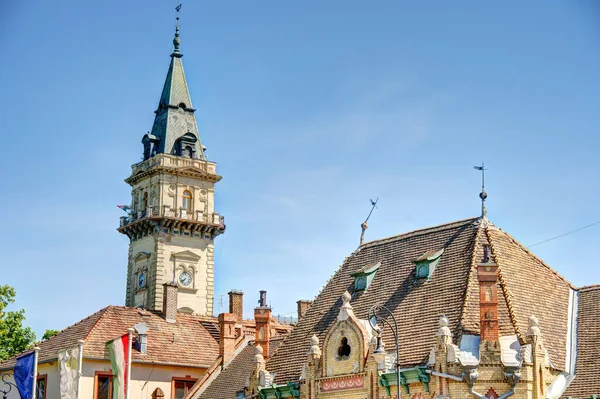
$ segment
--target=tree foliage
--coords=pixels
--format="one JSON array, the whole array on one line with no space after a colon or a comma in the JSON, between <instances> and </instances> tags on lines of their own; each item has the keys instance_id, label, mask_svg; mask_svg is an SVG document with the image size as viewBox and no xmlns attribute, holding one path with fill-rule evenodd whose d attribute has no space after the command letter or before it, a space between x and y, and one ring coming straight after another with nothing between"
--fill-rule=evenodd
<instances>
[{"instance_id":1,"label":"tree foliage","mask_svg":"<svg viewBox=\"0 0 600 399\"><path fill-rule=\"evenodd\" d=\"M31 328L23 326L23 322L25 319L25 311L22 309L14 311L6 311L6 307L15 301L16 292L13 287L6 285L0 285L0 361L7 359L29 348L35 341L35 334Z\"/></svg>"},{"instance_id":2,"label":"tree foliage","mask_svg":"<svg viewBox=\"0 0 600 399\"><path fill-rule=\"evenodd\" d=\"M59 333L60 331L61 330L50 329L46 329L42 338L42 340L46 340Z\"/></svg>"}]
</instances>

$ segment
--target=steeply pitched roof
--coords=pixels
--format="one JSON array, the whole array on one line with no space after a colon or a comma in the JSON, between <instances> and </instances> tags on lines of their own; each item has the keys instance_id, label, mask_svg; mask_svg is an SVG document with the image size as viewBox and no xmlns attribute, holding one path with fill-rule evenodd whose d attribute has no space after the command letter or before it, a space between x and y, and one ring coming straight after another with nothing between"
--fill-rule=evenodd
<instances>
[{"instance_id":1,"label":"steeply pitched roof","mask_svg":"<svg viewBox=\"0 0 600 399\"><path fill-rule=\"evenodd\" d=\"M246 346L210 384L202 394L197 399L232 399L236 397L236 393L245 387L253 366L253 362L255 354L255 344L252 340ZM269 351L271 355L276 351L282 341L282 336L271 340L270 341Z\"/></svg>"},{"instance_id":2,"label":"steeply pitched roof","mask_svg":"<svg viewBox=\"0 0 600 399\"><path fill-rule=\"evenodd\" d=\"M576 376L565 392L565 396L570 396L574 398L581 398L588 397L593 394L600 395L600 358L598 355L600 348L600 285L584 287L579 290L578 338L577 343L577 353Z\"/></svg>"},{"instance_id":3,"label":"steeply pitched roof","mask_svg":"<svg viewBox=\"0 0 600 399\"><path fill-rule=\"evenodd\" d=\"M450 320L450 327L456 339L462 334L479 334L479 294L476 267L483 257L482 244L491 244L493 258L499 266L500 280L498 291L499 305L499 335L525 334L528 316L534 314L539 318L545 344L549 351L551 360L558 369L564 366L570 285L520 244L489 222L483 224L478 218L460 221L420 230L364 244L350 255L317 297L312 306L268 363L267 370L277 373L276 383L298 380L309 344L309 338L315 333L322 342L326 332L338 313L343 291L353 292L353 280L351 275L366 265L382 261L377 274L367 292L354 292L351 303L358 318L366 318L369 308L376 303L381 303L393 312L399 323L400 361L403 368L426 363L429 352L435 343L435 334L439 318L445 314ZM416 281L414 259L429 251L441 250L445 249L430 280ZM388 348L394 348L392 332L384 328L383 338Z\"/></svg>"},{"instance_id":4,"label":"steeply pitched roof","mask_svg":"<svg viewBox=\"0 0 600 399\"><path fill-rule=\"evenodd\" d=\"M178 313L176 323L168 323L160 314L135 308L116 306L108 306L77 323L65 329L51 338L40 343L39 363L56 360L58 351L76 347L80 338L85 341L83 350L84 358L108 359L106 343L127 333L127 329L132 327L140 321L148 326L147 353L143 354L134 349L132 353L132 362L137 363L153 363L206 368L213 364L219 355L218 334L217 339L205 328L206 323L218 326L217 318ZM255 327L253 320L244 320L242 324L246 333L253 334ZM13 368L17 357L13 357L0 364L0 370ZM274 329L279 332L286 332L291 328L275 322Z\"/></svg>"}]
</instances>

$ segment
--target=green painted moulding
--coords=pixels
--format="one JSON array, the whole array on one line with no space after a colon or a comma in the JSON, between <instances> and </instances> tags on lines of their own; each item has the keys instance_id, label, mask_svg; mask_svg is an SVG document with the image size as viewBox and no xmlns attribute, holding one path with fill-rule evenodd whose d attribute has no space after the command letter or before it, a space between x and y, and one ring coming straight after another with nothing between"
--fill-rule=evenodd
<instances>
[{"instance_id":1,"label":"green painted moulding","mask_svg":"<svg viewBox=\"0 0 600 399\"><path fill-rule=\"evenodd\" d=\"M415 368L401 369L400 372L400 384L404 389L406 394L410 394L409 385L411 383L423 383L426 392L429 392L430 375L426 373L426 367L413 367ZM389 387L398 385L396 371L390 371L388 372L380 373L379 384L386 389L388 396L391 395Z\"/></svg>"},{"instance_id":2,"label":"green painted moulding","mask_svg":"<svg viewBox=\"0 0 600 399\"><path fill-rule=\"evenodd\" d=\"M300 396L300 392L299 383L287 382L289 383L279 385L275 384L269 387L259 389L259 395L261 399L274 399L291 398L298 399Z\"/></svg>"}]
</instances>

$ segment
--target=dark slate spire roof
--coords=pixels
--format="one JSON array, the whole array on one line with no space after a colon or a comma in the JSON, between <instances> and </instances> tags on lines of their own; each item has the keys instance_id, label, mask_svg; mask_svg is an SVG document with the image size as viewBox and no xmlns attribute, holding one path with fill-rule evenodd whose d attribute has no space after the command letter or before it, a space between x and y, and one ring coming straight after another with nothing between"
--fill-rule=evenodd
<instances>
[{"instance_id":1,"label":"dark slate spire roof","mask_svg":"<svg viewBox=\"0 0 600 399\"><path fill-rule=\"evenodd\" d=\"M152 150L145 149L145 160L157 153L163 153L186 156L200 159L204 159L204 148L201 142L190 95L182 62L182 53L178 50L181 42L179 35L179 29L177 25L174 41L174 50L171 56L171 60L157 110L151 133L144 136L143 143L152 142Z\"/></svg>"}]
</instances>

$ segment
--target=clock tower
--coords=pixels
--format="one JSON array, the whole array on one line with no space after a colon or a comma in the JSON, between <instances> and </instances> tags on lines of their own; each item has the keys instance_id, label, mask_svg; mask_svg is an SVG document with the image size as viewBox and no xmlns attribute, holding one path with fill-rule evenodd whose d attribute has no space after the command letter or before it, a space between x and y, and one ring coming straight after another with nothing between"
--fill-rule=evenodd
<instances>
[{"instance_id":1,"label":"clock tower","mask_svg":"<svg viewBox=\"0 0 600 399\"><path fill-rule=\"evenodd\" d=\"M173 42L174 49L151 131L143 136L143 161L132 165L132 174L125 180L132 188L132 201L128 216L121 217L119 231L130 239L129 248L126 293L126 306L141 307L152 310L161 310L163 302L163 284L168 283L177 285L177 304L179 311L212 316L214 297L214 238L225 231L224 217L214 210L214 185L222 178L216 172L216 163L207 160L205 153L206 147L202 145L184 72L180 48L179 28L178 24Z\"/></svg>"}]
</instances>

